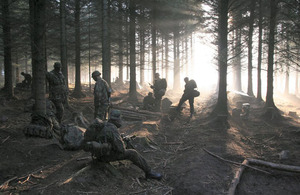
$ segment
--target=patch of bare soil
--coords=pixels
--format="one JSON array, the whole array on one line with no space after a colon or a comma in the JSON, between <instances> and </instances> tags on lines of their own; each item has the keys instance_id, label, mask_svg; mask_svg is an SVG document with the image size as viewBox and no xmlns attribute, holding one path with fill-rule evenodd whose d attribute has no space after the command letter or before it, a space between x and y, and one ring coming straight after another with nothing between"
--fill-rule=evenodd
<instances>
[{"instance_id":1,"label":"patch of bare soil","mask_svg":"<svg viewBox=\"0 0 300 195\"><path fill-rule=\"evenodd\" d=\"M245 120L230 117L228 121L229 125L218 122L208 116L215 101L215 96L202 96L196 99L196 115L189 121L188 106L172 121L164 115L158 117L161 113L155 113L139 111L136 106L126 102L126 92L115 92L112 99L117 108L123 108L126 115L123 126L120 131L128 135L136 135L133 143L136 148L148 161L152 168L164 175L163 181L146 180L143 172L128 161L120 161L109 164L94 163L89 154L82 151L65 151L60 149L54 140L31 137L26 137L23 133L24 127L29 124L31 117L30 112L25 112L28 93L22 92L16 92L19 99L4 102L0 109L0 152L1 156L0 175L1 194L141 194L227 194L235 174L240 166L227 162L209 154L204 149L226 160L242 163L244 159L251 158L289 165L300 166L300 130L299 119L288 116L288 107L278 107L284 111L284 120L270 121L261 120L262 105L251 100L250 117ZM269 172L269 174L246 167L242 175L239 184L236 189L236 194L300 194L300 173L286 172L265 167L252 165L253 167ZM71 99L70 104L76 111L81 112L91 122L93 115L93 99L90 94L84 99ZM70 112L66 111L64 123L74 122ZM286 103L281 100L280 105L293 105L297 108L298 104ZM235 104L230 104L230 108L234 108Z\"/></svg>"}]
</instances>

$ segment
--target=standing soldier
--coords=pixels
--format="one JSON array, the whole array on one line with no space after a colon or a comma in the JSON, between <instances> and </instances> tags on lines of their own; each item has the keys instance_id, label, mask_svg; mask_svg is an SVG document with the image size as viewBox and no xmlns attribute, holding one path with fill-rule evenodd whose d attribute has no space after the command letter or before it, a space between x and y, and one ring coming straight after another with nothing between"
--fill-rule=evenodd
<instances>
[{"instance_id":1,"label":"standing soldier","mask_svg":"<svg viewBox=\"0 0 300 195\"><path fill-rule=\"evenodd\" d=\"M188 77L185 77L184 80L186 84L185 83L185 87L184 92L176 109L178 111L179 111L183 103L187 100L189 100L190 110L190 117L192 117L194 112L194 99L195 95L194 92L195 90L193 89L197 88L197 84L196 83L193 79L191 80L190 81Z\"/></svg>"},{"instance_id":2,"label":"standing soldier","mask_svg":"<svg viewBox=\"0 0 300 195\"><path fill-rule=\"evenodd\" d=\"M68 105L68 88L66 84L65 78L62 73L61 70L61 65L59 62L55 62L54 65L54 70L47 72L46 77L49 83L49 99L54 103L56 110L56 116L58 120L59 123L63 122L62 121L64 110L64 103L67 107Z\"/></svg>"},{"instance_id":3,"label":"standing soldier","mask_svg":"<svg viewBox=\"0 0 300 195\"><path fill-rule=\"evenodd\" d=\"M118 130L122 125L121 114L120 110L112 110L108 121L104 122L98 119L95 120L87 129L84 135L84 140L82 145L83 149L87 152L91 152L94 158L101 162L110 162L122 160L129 160L133 162L133 164L143 170L147 179L154 179L158 180L162 179L162 175L152 170L150 166L144 157L134 149L127 149L123 140Z\"/></svg>"},{"instance_id":4,"label":"standing soldier","mask_svg":"<svg viewBox=\"0 0 300 195\"><path fill-rule=\"evenodd\" d=\"M167 86L167 84L166 79L161 79L159 73L155 73L154 84L150 86L153 90L155 99L155 111L160 111L161 106L161 102L162 98L165 94Z\"/></svg>"},{"instance_id":5,"label":"standing soldier","mask_svg":"<svg viewBox=\"0 0 300 195\"><path fill-rule=\"evenodd\" d=\"M106 114L108 111L109 103L111 92L111 90L108 84L105 80L100 77L101 73L97 70L92 73L92 78L96 81L94 89L94 105L95 109L94 114L94 118L98 118L102 120L105 120L106 118Z\"/></svg>"}]
</instances>

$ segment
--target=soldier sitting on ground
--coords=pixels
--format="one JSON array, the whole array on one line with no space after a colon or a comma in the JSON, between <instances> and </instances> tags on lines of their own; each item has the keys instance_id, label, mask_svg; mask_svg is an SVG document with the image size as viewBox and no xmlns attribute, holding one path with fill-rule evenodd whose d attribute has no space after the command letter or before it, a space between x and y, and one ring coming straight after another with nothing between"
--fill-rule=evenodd
<instances>
[{"instance_id":1,"label":"soldier sitting on ground","mask_svg":"<svg viewBox=\"0 0 300 195\"><path fill-rule=\"evenodd\" d=\"M93 157L97 160L101 162L109 162L121 160L129 160L133 162L133 164L137 166L145 172L146 178L160 180L162 177L162 175L153 171L147 162L142 155L138 153L135 149L126 149L125 144L121 136L118 131L121 126L121 112L118 110L112 110L110 114L109 120L106 122L102 122L101 120L97 119L92 123L86 131L84 135L84 139L82 147L86 152L91 152Z\"/></svg>"},{"instance_id":2,"label":"soldier sitting on ground","mask_svg":"<svg viewBox=\"0 0 300 195\"><path fill-rule=\"evenodd\" d=\"M22 87L26 88L30 88L31 87L32 79L31 75L27 73L21 72L21 75L24 76L24 80L22 82Z\"/></svg>"},{"instance_id":3,"label":"soldier sitting on ground","mask_svg":"<svg viewBox=\"0 0 300 195\"><path fill-rule=\"evenodd\" d=\"M143 109L151 111L153 111L155 103L155 98L154 100L153 93L151 92L149 92L147 96L144 97L143 102Z\"/></svg>"},{"instance_id":4,"label":"soldier sitting on ground","mask_svg":"<svg viewBox=\"0 0 300 195\"><path fill-rule=\"evenodd\" d=\"M166 79L163 78L163 79L160 78L160 74L159 73L155 73L154 84L149 86L151 87L149 88L153 89L155 100L155 111L160 111L161 109L161 104L162 98L165 94L166 93L167 83Z\"/></svg>"}]
</instances>

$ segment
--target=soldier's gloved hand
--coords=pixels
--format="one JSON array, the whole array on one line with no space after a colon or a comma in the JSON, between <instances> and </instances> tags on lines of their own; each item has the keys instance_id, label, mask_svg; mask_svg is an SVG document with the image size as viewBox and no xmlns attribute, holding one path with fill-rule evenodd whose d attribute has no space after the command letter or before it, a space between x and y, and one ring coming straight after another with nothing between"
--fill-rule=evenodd
<instances>
[{"instance_id":1,"label":"soldier's gloved hand","mask_svg":"<svg viewBox=\"0 0 300 195\"><path fill-rule=\"evenodd\" d=\"M83 150L87 152L92 151L93 147L93 146L91 142L85 142L87 143L83 145Z\"/></svg>"}]
</instances>

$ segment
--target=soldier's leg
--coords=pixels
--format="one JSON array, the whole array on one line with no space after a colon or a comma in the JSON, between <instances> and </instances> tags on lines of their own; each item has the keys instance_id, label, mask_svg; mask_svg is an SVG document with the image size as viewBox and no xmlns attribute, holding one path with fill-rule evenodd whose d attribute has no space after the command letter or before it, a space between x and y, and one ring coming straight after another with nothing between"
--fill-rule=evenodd
<instances>
[{"instance_id":1,"label":"soldier's leg","mask_svg":"<svg viewBox=\"0 0 300 195\"><path fill-rule=\"evenodd\" d=\"M183 94L176 109L178 111L179 111L182 105L187 99L187 97Z\"/></svg>"},{"instance_id":2,"label":"soldier's leg","mask_svg":"<svg viewBox=\"0 0 300 195\"><path fill-rule=\"evenodd\" d=\"M63 122L62 121L64 111L64 107L61 101L53 101L54 104L56 109L56 117L59 123Z\"/></svg>"},{"instance_id":3,"label":"soldier's leg","mask_svg":"<svg viewBox=\"0 0 300 195\"><path fill-rule=\"evenodd\" d=\"M190 97L189 99L190 111L190 116L191 118L194 112L194 97Z\"/></svg>"}]
</instances>

